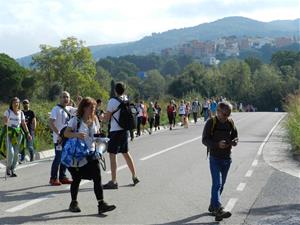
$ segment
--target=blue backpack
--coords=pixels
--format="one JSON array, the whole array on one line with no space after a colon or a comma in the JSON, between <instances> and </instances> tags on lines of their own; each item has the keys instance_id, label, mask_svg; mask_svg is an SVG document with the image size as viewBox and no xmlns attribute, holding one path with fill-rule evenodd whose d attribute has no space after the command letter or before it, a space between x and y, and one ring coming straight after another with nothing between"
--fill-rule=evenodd
<instances>
[{"instance_id":1,"label":"blue backpack","mask_svg":"<svg viewBox=\"0 0 300 225\"><path fill-rule=\"evenodd\" d=\"M89 156L90 152L87 145L86 144L83 140L76 138L71 138L66 141L66 142L63 148L62 153L61 159L61 163L67 167L81 167L87 164L88 163L87 156Z\"/></svg>"}]
</instances>

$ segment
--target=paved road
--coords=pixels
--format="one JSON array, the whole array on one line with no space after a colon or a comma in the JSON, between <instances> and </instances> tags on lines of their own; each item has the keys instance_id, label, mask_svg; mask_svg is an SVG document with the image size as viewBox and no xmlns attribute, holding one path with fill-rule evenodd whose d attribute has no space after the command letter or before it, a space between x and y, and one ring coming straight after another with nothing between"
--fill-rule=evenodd
<instances>
[{"instance_id":1,"label":"paved road","mask_svg":"<svg viewBox=\"0 0 300 225\"><path fill-rule=\"evenodd\" d=\"M119 164L118 181L120 186L118 190L105 190L105 201L117 204L117 209L103 216L97 216L97 204L93 192L92 183L86 181L81 185L78 199L82 210L79 214L70 213L67 209L70 201L68 186L52 187L48 185L49 174L51 159L24 165L28 167L17 170L19 178L11 178L5 181L0 177L0 224L217 224L207 212L209 201L211 183L205 147L201 143L201 138L203 123L195 125L191 125L189 129L178 127L172 131L165 131L158 134L143 137L130 144L131 152L136 163L137 171L142 182L135 187L131 186L131 177L129 171L124 165L124 160L119 156ZM279 171L265 163L262 153L263 148L276 143L265 143L271 130L284 114L280 113L238 113L233 115L239 132L240 143L233 151L233 162L223 196L223 205L233 212L233 216L220 223L225 224L300 224L300 187L300 179ZM104 184L110 179L109 171L102 174ZM1 176L4 171L0 169Z\"/></svg>"}]
</instances>

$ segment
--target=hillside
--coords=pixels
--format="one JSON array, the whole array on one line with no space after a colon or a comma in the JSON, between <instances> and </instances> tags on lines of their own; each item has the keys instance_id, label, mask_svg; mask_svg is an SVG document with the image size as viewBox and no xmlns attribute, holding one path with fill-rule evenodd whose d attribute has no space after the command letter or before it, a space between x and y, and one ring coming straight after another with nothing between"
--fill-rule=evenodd
<instances>
[{"instance_id":1,"label":"hillside","mask_svg":"<svg viewBox=\"0 0 300 225\"><path fill-rule=\"evenodd\" d=\"M175 29L160 33L154 33L150 36L146 36L140 40L132 42L116 44L89 46L95 59L103 58L107 56L118 56L135 54L136 55L143 55L154 52L159 52L163 49L172 47L193 40L211 40L225 36L229 36L233 35L238 36L256 36L269 37L292 36L296 35L299 36L300 23L300 19L292 20L280 20L268 22L262 22L242 17L225 17L227 18L220 19L213 22L201 24L197 26L179 29ZM31 61L31 56L27 56L16 60L24 66L28 66Z\"/></svg>"}]
</instances>

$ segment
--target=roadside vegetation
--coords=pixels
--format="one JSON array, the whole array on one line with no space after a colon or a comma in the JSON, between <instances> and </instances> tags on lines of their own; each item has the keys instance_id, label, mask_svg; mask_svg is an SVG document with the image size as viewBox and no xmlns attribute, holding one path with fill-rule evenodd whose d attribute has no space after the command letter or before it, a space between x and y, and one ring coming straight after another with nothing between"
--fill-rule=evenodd
<instances>
[{"instance_id":1,"label":"roadside vegetation","mask_svg":"<svg viewBox=\"0 0 300 225\"><path fill-rule=\"evenodd\" d=\"M295 152L300 153L300 93L297 94L288 96L286 106L286 111L288 112L288 116L286 124L286 126L288 133L288 137L292 146L292 148Z\"/></svg>"}]
</instances>

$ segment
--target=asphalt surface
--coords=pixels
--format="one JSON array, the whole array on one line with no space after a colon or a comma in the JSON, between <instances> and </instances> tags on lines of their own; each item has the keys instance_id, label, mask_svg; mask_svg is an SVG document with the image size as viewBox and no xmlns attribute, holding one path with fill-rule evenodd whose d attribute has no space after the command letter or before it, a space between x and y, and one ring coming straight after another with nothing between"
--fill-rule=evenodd
<instances>
[{"instance_id":1,"label":"asphalt surface","mask_svg":"<svg viewBox=\"0 0 300 225\"><path fill-rule=\"evenodd\" d=\"M78 199L82 212L73 214L67 210L71 199L68 186L53 187L48 185L51 163L51 159L21 165L17 171L18 177L14 178L3 179L4 170L0 168L0 224L217 224L207 211L210 197L211 180L206 157L206 149L201 142L201 138L204 122L195 125L191 123L189 128L177 127L173 131L168 130L151 135L146 135L130 143L130 150L135 162L138 175L141 181L136 187L132 186L131 175L121 155L119 156L118 171L119 190L104 190L105 201L116 205L117 209L104 215L97 215L97 204L91 182L82 182L78 196ZM239 132L239 145L233 149L233 161L222 198L223 205L234 214L231 218L223 220L220 224L300 224L300 187L299 178L279 171L268 165L263 158L263 148L269 148L277 143L266 142L270 136L270 132L275 125L285 114L281 113L235 113L233 117ZM103 184L110 180L109 171L102 172Z\"/></svg>"}]
</instances>

